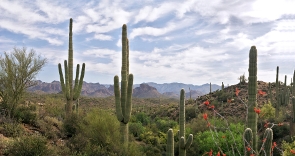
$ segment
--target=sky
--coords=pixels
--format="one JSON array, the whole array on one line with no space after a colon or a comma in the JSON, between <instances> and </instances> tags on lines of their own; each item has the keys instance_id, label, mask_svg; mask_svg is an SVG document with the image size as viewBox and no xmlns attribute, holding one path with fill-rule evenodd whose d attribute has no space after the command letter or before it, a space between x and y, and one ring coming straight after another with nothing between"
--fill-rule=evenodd
<instances>
[{"instance_id":1,"label":"sky","mask_svg":"<svg viewBox=\"0 0 295 156\"><path fill-rule=\"evenodd\" d=\"M279 79L284 82L284 76L287 75L289 84L295 68L295 0L215 0L211 1L205 0L188 0L184 1L174 0L161 1L157 0L128 1L122 0L91 0L86 2L82 0L69 1L49 0L1 0L0 7L0 54L11 52L14 47L32 49L48 61L36 78L45 82L59 81L58 64L67 59L68 51L69 18L73 18L73 33L74 65L85 63L86 69L84 81L105 84L113 84L113 76L120 75L121 65L121 32L123 24L127 24L130 50L130 71L134 76L134 83L139 84L145 82L168 83L175 82L198 85L209 83L221 85L221 83L232 85L239 82L238 77L244 74L248 77L249 50L254 44L258 52L258 80L269 82L274 82L276 78L276 66L280 67Z\"/></svg>"}]
</instances>

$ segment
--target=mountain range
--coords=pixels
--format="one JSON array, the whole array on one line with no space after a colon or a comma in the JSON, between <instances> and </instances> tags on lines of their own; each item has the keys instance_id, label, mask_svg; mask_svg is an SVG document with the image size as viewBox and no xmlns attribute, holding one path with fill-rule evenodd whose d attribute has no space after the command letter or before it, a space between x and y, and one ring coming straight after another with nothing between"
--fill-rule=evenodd
<instances>
[{"instance_id":1,"label":"mountain range","mask_svg":"<svg viewBox=\"0 0 295 156\"><path fill-rule=\"evenodd\" d=\"M158 98L162 97L173 98L179 98L179 93L182 88L186 90L186 97L196 98L199 96L206 94L210 92L210 84L197 85L178 83L169 83L159 84L152 82L147 82L149 83L135 84L133 85L134 89L133 90L133 96L140 98ZM83 96L99 97L103 97L114 96L114 89L113 85L96 83L89 83L84 81L83 84L81 94ZM59 81L54 81L50 83L44 82L37 80L35 86L28 88L28 91L42 94L51 93L61 93L61 87ZM211 84L211 91L213 92L221 87L215 84Z\"/></svg>"}]
</instances>

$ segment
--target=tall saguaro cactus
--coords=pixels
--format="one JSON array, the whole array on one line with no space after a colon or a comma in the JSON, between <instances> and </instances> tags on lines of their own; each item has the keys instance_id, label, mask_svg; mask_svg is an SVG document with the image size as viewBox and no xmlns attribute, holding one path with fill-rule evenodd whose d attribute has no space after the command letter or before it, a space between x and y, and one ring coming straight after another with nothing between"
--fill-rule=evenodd
<instances>
[{"instance_id":1,"label":"tall saguaro cactus","mask_svg":"<svg viewBox=\"0 0 295 156\"><path fill-rule=\"evenodd\" d=\"M248 110L247 123L247 127L251 129L253 134L253 150L257 152L257 119L258 117L254 110L255 107L257 107L257 65L257 51L255 46L252 46L249 53L249 76L248 81L249 79L248 88Z\"/></svg>"},{"instance_id":2,"label":"tall saguaro cactus","mask_svg":"<svg viewBox=\"0 0 295 156\"><path fill-rule=\"evenodd\" d=\"M128 123L130 119L131 114L132 102L133 79L133 74L129 74L129 45L127 37L127 26L124 24L122 28L122 57L121 78L121 91L120 93L119 82L119 77L116 75L114 78L114 89L116 108L116 114L117 118L120 123L120 129L122 134L121 141L126 147L128 144Z\"/></svg>"},{"instance_id":3,"label":"tall saguaro cactus","mask_svg":"<svg viewBox=\"0 0 295 156\"><path fill-rule=\"evenodd\" d=\"M193 136L191 133L189 136L186 142L185 135L185 93L184 89L181 89L180 96L180 103L179 122L180 129L179 132L179 156L185 156L186 154L186 149L188 149L191 145L193 140Z\"/></svg>"},{"instance_id":4,"label":"tall saguaro cactus","mask_svg":"<svg viewBox=\"0 0 295 156\"><path fill-rule=\"evenodd\" d=\"M73 86L73 51L72 32L72 25L73 21L71 17L70 21L69 30L69 41L68 58L68 62L66 59L64 62L64 70L65 80L64 78L61 65L59 62L58 67L59 72L61 85L62 91L65 96L67 101L66 108L66 116L70 115L72 113L73 101L77 100L79 98L82 88L83 80L85 72L85 63L83 63L80 78L79 80L80 66L81 65L77 64L76 73L76 75L74 87Z\"/></svg>"},{"instance_id":5,"label":"tall saguaro cactus","mask_svg":"<svg viewBox=\"0 0 295 156\"><path fill-rule=\"evenodd\" d=\"M276 73L276 98L275 109L276 107L275 112L275 117L278 118L279 114L280 104L279 89L280 84L279 83L279 79L278 81L279 77L279 66L277 66Z\"/></svg>"}]
</instances>

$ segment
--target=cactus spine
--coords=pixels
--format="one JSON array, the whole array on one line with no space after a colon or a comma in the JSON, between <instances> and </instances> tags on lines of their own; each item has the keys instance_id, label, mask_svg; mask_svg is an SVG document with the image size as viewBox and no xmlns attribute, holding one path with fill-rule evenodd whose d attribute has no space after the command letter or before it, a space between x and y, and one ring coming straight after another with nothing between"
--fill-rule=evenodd
<instances>
[{"instance_id":1,"label":"cactus spine","mask_svg":"<svg viewBox=\"0 0 295 156\"><path fill-rule=\"evenodd\" d=\"M253 136L253 147L252 145L253 150L257 152L257 120L258 116L257 115L254 111L254 108L257 107L257 93L256 95L257 89L257 51L255 46L252 46L249 53L249 76L248 81L249 79L248 88L248 98L249 96L248 105L247 126L252 130Z\"/></svg>"},{"instance_id":2,"label":"cactus spine","mask_svg":"<svg viewBox=\"0 0 295 156\"><path fill-rule=\"evenodd\" d=\"M129 45L127 37L127 26L124 24L122 28L122 57L121 78L121 91L120 93L119 82L119 77L116 75L114 78L114 89L116 108L116 114L117 118L120 123L120 129L122 134L121 141L126 147L128 144L128 123L130 119L131 114L132 102L133 79L133 74L129 74Z\"/></svg>"},{"instance_id":3,"label":"cactus spine","mask_svg":"<svg viewBox=\"0 0 295 156\"><path fill-rule=\"evenodd\" d=\"M166 152L166 156L174 156L174 139L173 130L170 128L167 133L167 143Z\"/></svg>"},{"instance_id":4,"label":"cactus spine","mask_svg":"<svg viewBox=\"0 0 295 156\"><path fill-rule=\"evenodd\" d=\"M181 89L180 96L180 104L179 121L180 126L179 135L179 156L185 156L186 154L186 149L188 149L192 143L193 137L193 136L194 135L190 134L186 142L185 137L185 93L184 89Z\"/></svg>"},{"instance_id":5,"label":"cactus spine","mask_svg":"<svg viewBox=\"0 0 295 156\"><path fill-rule=\"evenodd\" d=\"M75 84L73 89L73 51L72 32L72 25L73 21L71 17L70 21L69 30L69 42L68 59L68 63L66 59L64 62L65 78L65 80L63 76L61 64L59 62L58 67L62 91L65 96L67 101L66 108L66 116L70 115L72 113L73 101L77 100L79 98L82 88L83 80L85 72L85 63L83 63L82 68L81 74L79 80L79 74L80 66L81 65L77 64L76 73Z\"/></svg>"}]
</instances>

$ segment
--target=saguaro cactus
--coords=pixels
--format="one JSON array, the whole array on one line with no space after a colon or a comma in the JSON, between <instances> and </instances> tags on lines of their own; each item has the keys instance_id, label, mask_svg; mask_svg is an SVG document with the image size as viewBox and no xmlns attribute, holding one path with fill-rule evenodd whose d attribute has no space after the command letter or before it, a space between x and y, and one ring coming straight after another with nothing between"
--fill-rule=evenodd
<instances>
[{"instance_id":1,"label":"saguaro cactus","mask_svg":"<svg viewBox=\"0 0 295 156\"><path fill-rule=\"evenodd\" d=\"M276 101L275 105L274 105L276 109L275 110L275 117L278 118L279 114L280 104L279 89L280 84L279 83L278 76L279 78L279 66L277 66L276 75Z\"/></svg>"},{"instance_id":2,"label":"saguaro cactus","mask_svg":"<svg viewBox=\"0 0 295 156\"><path fill-rule=\"evenodd\" d=\"M247 123L247 127L251 129L253 134L253 147L252 145L253 150L257 152L257 119L258 117L254 110L255 107L257 107L257 65L257 51L255 46L252 46L249 53L249 76L248 81L249 79L248 88L248 108Z\"/></svg>"},{"instance_id":3,"label":"saguaro cactus","mask_svg":"<svg viewBox=\"0 0 295 156\"><path fill-rule=\"evenodd\" d=\"M253 134L251 129L249 128L247 128L244 132L243 138L244 142L245 152L245 156L251 156L249 155L253 154L253 148L252 150L253 144Z\"/></svg>"},{"instance_id":4,"label":"saguaro cactus","mask_svg":"<svg viewBox=\"0 0 295 156\"><path fill-rule=\"evenodd\" d=\"M294 85L295 79L295 69L293 73L293 77L292 90L292 96L295 96L295 83Z\"/></svg>"},{"instance_id":5,"label":"saguaro cactus","mask_svg":"<svg viewBox=\"0 0 295 156\"><path fill-rule=\"evenodd\" d=\"M129 45L127 37L127 26L124 24L122 28L122 57L121 78L121 91L120 93L119 82L119 77L116 75L114 78L114 89L116 108L116 114L117 118L120 123L120 129L122 134L121 141L125 146L128 145L128 123L130 119L131 114L132 102L133 78L133 74L129 74Z\"/></svg>"},{"instance_id":6,"label":"saguaro cactus","mask_svg":"<svg viewBox=\"0 0 295 156\"><path fill-rule=\"evenodd\" d=\"M186 149L188 149L192 143L193 139L193 135L191 133L189 136L186 142L185 137L185 93L184 89L181 89L180 96L180 103L179 122L180 129L179 132L179 156L185 156L186 154Z\"/></svg>"},{"instance_id":7,"label":"saguaro cactus","mask_svg":"<svg viewBox=\"0 0 295 156\"><path fill-rule=\"evenodd\" d=\"M76 73L76 75L74 87L73 86L73 51L72 32L72 25L73 21L71 17L70 21L69 30L69 40L68 59L68 63L66 59L64 62L65 78L65 80L63 76L61 64L59 62L58 67L62 91L65 96L67 101L66 108L66 116L70 115L72 113L73 101L77 100L79 97L81 92L83 81L84 76L85 72L85 63L83 63L82 67L82 71L79 80L79 74L80 66L81 65L77 64Z\"/></svg>"},{"instance_id":8,"label":"saguaro cactus","mask_svg":"<svg viewBox=\"0 0 295 156\"><path fill-rule=\"evenodd\" d=\"M171 129L169 129L167 133L167 141L166 152L166 156L174 156L174 139L173 130Z\"/></svg>"},{"instance_id":9,"label":"saguaro cactus","mask_svg":"<svg viewBox=\"0 0 295 156\"><path fill-rule=\"evenodd\" d=\"M292 113L291 117L292 115L292 120L290 122L290 134L292 138L295 134L295 98L293 95L292 100Z\"/></svg>"},{"instance_id":10,"label":"saguaro cactus","mask_svg":"<svg viewBox=\"0 0 295 156\"><path fill-rule=\"evenodd\" d=\"M272 148L273 134L273 130L271 128L267 128L265 131L264 135L263 136L264 141L263 139L263 145L262 149L264 150L264 155L267 156L271 156L272 154Z\"/></svg>"}]
</instances>

